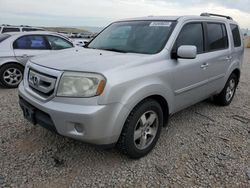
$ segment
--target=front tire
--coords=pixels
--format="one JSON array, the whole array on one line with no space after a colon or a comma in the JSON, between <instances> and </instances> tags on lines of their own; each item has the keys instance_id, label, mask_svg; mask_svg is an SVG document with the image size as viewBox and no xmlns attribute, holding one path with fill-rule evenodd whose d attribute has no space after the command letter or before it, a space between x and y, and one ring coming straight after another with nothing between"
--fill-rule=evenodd
<instances>
[{"instance_id":1,"label":"front tire","mask_svg":"<svg viewBox=\"0 0 250 188\"><path fill-rule=\"evenodd\" d=\"M224 88L221 93L215 96L214 97L214 102L219 105L222 106L226 106L230 105L233 99L236 92L236 89L239 81L237 76L233 73L229 78Z\"/></svg>"},{"instance_id":2,"label":"front tire","mask_svg":"<svg viewBox=\"0 0 250 188\"><path fill-rule=\"evenodd\" d=\"M3 65L0 69L0 82L2 85L3 86L7 88L17 88L21 81L22 81L23 77L24 68L20 65L13 63L8 63L10 64Z\"/></svg>"},{"instance_id":3,"label":"front tire","mask_svg":"<svg viewBox=\"0 0 250 188\"><path fill-rule=\"evenodd\" d=\"M125 154L131 158L136 159L140 158L146 155L153 149L157 142L159 138L163 124L163 113L160 104L156 101L152 99L146 99L138 104L131 112L125 123L117 145L118 149Z\"/></svg>"}]
</instances>

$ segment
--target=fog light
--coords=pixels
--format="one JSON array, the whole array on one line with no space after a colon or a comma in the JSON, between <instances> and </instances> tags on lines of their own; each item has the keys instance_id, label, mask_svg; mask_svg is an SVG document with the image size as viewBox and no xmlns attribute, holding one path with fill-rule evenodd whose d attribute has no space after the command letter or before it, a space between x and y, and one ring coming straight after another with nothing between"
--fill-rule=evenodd
<instances>
[{"instance_id":1,"label":"fog light","mask_svg":"<svg viewBox=\"0 0 250 188\"><path fill-rule=\"evenodd\" d=\"M74 123L74 127L77 132L79 133L83 133L84 131L83 125L79 123Z\"/></svg>"}]
</instances>

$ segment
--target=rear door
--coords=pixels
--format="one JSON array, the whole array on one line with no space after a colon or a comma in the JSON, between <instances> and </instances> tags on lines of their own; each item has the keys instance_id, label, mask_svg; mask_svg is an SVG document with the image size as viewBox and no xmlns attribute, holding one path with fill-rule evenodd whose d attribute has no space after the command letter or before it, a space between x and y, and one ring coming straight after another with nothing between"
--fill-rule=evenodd
<instances>
[{"instance_id":1,"label":"rear door","mask_svg":"<svg viewBox=\"0 0 250 188\"><path fill-rule=\"evenodd\" d=\"M46 39L43 35L26 35L16 39L13 43L13 47L16 58L20 62L25 64L28 60L30 58L34 56L47 53L51 51L50 47Z\"/></svg>"},{"instance_id":2,"label":"rear door","mask_svg":"<svg viewBox=\"0 0 250 188\"><path fill-rule=\"evenodd\" d=\"M232 59L231 50L229 47L229 34L224 23L208 22L206 24L206 39L207 43L206 48L207 64L208 65L206 73L207 79L207 87L206 92L213 93L219 92L224 86L224 80L226 73L227 70L230 65Z\"/></svg>"}]
</instances>

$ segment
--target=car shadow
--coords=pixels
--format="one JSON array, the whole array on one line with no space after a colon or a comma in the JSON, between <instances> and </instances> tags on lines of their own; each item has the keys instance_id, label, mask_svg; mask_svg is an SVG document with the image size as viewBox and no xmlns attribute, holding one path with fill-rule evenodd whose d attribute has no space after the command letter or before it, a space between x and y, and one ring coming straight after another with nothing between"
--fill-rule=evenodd
<instances>
[{"instance_id":1,"label":"car shadow","mask_svg":"<svg viewBox=\"0 0 250 188\"><path fill-rule=\"evenodd\" d=\"M40 146L42 143L42 147L49 151L53 151L49 158L54 161L55 165L64 166L67 164L76 164L83 163L83 165L95 168L99 167L100 168L106 165L119 165L122 161L128 163L135 161L120 153L115 147L111 148L102 147L89 144L59 135L51 132L39 126L34 126L29 134L36 137L34 144L38 141ZM200 111L206 108L214 108L214 106L209 99L181 111L172 116L169 121L170 125L174 123L177 118L178 122L187 116L195 116L195 112ZM170 139L172 138L165 137L168 131L171 131L171 129L178 129L179 123L172 126L168 125L168 129L164 129L162 134L165 139ZM105 162L100 165L100 159ZM174 122L170 122L174 119ZM146 156L150 158L150 155ZM165 148L160 148L161 150Z\"/></svg>"}]
</instances>

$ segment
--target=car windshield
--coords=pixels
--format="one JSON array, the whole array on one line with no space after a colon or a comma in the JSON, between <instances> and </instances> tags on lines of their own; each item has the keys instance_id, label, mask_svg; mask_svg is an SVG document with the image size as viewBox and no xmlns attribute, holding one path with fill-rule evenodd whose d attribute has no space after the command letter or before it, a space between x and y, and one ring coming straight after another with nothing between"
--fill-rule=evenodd
<instances>
[{"instance_id":1,"label":"car windshield","mask_svg":"<svg viewBox=\"0 0 250 188\"><path fill-rule=\"evenodd\" d=\"M176 22L170 21L129 21L127 22L117 22L112 24L108 27L102 32L85 47L89 48L106 50L125 53L134 53L151 54L155 54L161 51L164 47L172 32Z\"/></svg>"},{"instance_id":2,"label":"car windshield","mask_svg":"<svg viewBox=\"0 0 250 188\"><path fill-rule=\"evenodd\" d=\"M10 35L6 34L0 34L0 43L6 39L10 37Z\"/></svg>"}]
</instances>

